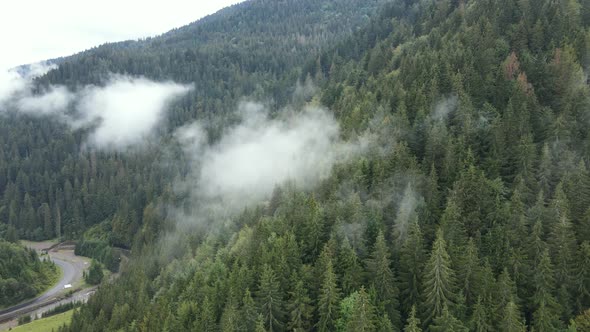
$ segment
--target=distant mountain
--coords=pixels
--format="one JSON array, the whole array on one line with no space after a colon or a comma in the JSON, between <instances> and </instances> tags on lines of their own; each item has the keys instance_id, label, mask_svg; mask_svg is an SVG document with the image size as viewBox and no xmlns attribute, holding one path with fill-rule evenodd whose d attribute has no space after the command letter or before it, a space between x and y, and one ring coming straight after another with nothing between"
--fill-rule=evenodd
<instances>
[{"instance_id":1,"label":"distant mountain","mask_svg":"<svg viewBox=\"0 0 590 332\"><path fill-rule=\"evenodd\" d=\"M238 102L244 98L265 101L278 107L290 102L301 74L303 65L365 25L385 0L277 1L255 0L240 3L181 28L144 40L106 44L72 56L51 60L58 67L36 80L38 87L34 91L53 91L50 87L64 85L74 92L90 84L103 85L115 74L188 84L194 88L187 96L174 104L162 121L162 131L168 132L197 118L210 118L220 131L227 118L231 118ZM73 130L49 115L4 113L0 120L0 206L0 220L16 226L21 237L32 239L48 238L58 233L77 239L87 228L119 215L124 229L112 242L131 247L133 235L142 224L142 211L149 202L162 192L164 185L180 171L173 170L165 176L158 167L146 167L162 156L157 152L125 155L95 151L80 151L89 133L84 130ZM45 203L49 206L50 216L39 210ZM30 68L24 65L20 70L24 73Z\"/></svg>"}]
</instances>

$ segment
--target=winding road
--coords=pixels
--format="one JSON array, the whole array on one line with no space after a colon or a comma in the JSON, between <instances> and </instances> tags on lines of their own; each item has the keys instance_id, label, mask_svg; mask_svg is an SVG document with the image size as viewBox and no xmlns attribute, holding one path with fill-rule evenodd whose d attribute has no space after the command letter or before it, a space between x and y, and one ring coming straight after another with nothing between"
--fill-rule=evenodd
<instances>
[{"instance_id":1,"label":"winding road","mask_svg":"<svg viewBox=\"0 0 590 332\"><path fill-rule=\"evenodd\" d=\"M53 287L36 298L6 309L0 310L0 331L15 325L14 322L18 317L28 314L32 314L39 315L57 305L69 302L80 301L85 301L93 291L95 287L83 289L80 289L82 284L83 273L89 264L89 259L74 255L73 250L53 250L48 253L50 258L62 271L62 277ZM67 284L74 286L69 289L64 289ZM67 296L70 291L75 291L71 296Z\"/></svg>"}]
</instances>

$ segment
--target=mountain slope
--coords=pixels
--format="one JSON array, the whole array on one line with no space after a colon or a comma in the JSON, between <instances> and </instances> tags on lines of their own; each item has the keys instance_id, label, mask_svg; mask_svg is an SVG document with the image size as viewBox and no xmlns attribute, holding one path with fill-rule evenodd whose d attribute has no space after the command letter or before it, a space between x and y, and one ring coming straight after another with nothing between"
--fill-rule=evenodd
<instances>
[{"instance_id":1,"label":"mountain slope","mask_svg":"<svg viewBox=\"0 0 590 332\"><path fill-rule=\"evenodd\" d=\"M284 105L291 100L303 64L307 58L334 44L362 25L383 1L336 0L332 1L268 1L256 0L237 5L182 28L146 40L107 44L71 57L56 60L58 67L37 80L39 90L62 84L73 90L84 89L86 84L103 85L114 73L146 77L157 81L170 80L195 86L190 94L172 106L160 127L162 136L196 118L209 118L212 123L212 138L232 114L239 100L246 98L265 100ZM87 229L100 223L100 241L129 248L142 225L144 208L165 190L168 183L183 171L180 163L164 170L161 166L166 150L157 148L165 142L150 142L150 148L123 154L82 149L89 134L87 130L74 130L51 116L3 112L0 122L0 186L2 193L0 201L0 220L16 227L21 238L44 239L53 237L80 238Z\"/></svg>"},{"instance_id":2,"label":"mountain slope","mask_svg":"<svg viewBox=\"0 0 590 332\"><path fill-rule=\"evenodd\" d=\"M319 57L311 57L302 75L318 77L322 86L319 97L339 118L345 137L371 132L373 144L366 155L335 167L332 176L309 193L288 186L277 189L269 202L240 214L223 233L187 234L172 242L161 241L145 251L117 283L106 285L74 316L70 331L111 330L240 330L395 331L404 329L435 331L521 331L531 327L540 332L587 326L589 274L590 156L587 71L590 41L589 1L469 1L396 1L356 35Z\"/></svg>"}]
</instances>

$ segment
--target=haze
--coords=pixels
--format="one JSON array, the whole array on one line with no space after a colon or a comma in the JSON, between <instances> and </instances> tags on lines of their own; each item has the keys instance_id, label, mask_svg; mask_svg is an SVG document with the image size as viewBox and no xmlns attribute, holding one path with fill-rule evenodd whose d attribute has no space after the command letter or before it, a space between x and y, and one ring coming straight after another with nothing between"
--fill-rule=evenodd
<instances>
[{"instance_id":1,"label":"haze","mask_svg":"<svg viewBox=\"0 0 590 332\"><path fill-rule=\"evenodd\" d=\"M68 0L42 1L38 0L23 0L21 1L3 1L0 11L0 38L3 42L3 49L10 52L3 52L0 58L0 69L6 69L20 65L37 62L53 58L70 55L105 43L153 36L187 24L230 5L241 2L240 0L194 1L188 0L169 0L164 4L153 1L128 0L124 1L106 0L99 2Z\"/></svg>"}]
</instances>

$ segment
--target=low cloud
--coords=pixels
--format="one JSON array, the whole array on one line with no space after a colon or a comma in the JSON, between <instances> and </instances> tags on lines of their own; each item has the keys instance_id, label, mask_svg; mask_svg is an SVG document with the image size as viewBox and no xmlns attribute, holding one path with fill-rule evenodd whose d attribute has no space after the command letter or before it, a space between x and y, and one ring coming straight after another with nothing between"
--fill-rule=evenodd
<instances>
[{"instance_id":1,"label":"low cloud","mask_svg":"<svg viewBox=\"0 0 590 332\"><path fill-rule=\"evenodd\" d=\"M277 119L271 119L261 105L250 103L243 103L240 107L242 122L226 130L221 139L212 145L207 144L203 126L197 123L178 129L176 135L186 154L192 161L193 169L187 180L177 187L183 194L191 196L193 202L205 205L206 209L218 207L227 212L238 211L248 205L268 199L275 186L288 182L293 183L302 189L309 189L328 176L336 163L344 162L362 152L366 146L361 142L345 142L340 137L340 129L337 122L329 112L319 108L309 108L297 113L291 113Z\"/></svg>"},{"instance_id":2,"label":"low cloud","mask_svg":"<svg viewBox=\"0 0 590 332\"><path fill-rule=\"evenodd\" d=\"M0 108L8 107L10 103L16 99L17 100L31 96L32 81L35 78L43 75L56 66L45 63L39 63L6 70L0 69Z\"/></svg>"},{"instance_id":3,"label":"low cloud","mask_svg":"<svg viewBox=\"0 0 590 332\"><path fill-rule=\"evenodd\" d=\"M52 87L43 93L36 95L28 94L18 99L16 103L17 109L21 111L21 112L37 114L52 114L62 112L67 109L68 105L73 101L75 96L67 88L60 86L56 87Z\"/></svg>"},{"instance_id":4,"label":"low cloud","mask_svg":"<svg viewBox=\"0 0 590 332\"><path fill-rule=\"evenodd\" d=\"M10 109L22 113L41 116L52 115L76 129L89 128L89 135L85 147L110 150L123 150L137 146L153 135L154 130L161 121L170 102L190 91L191 87L170 82L154 82L144 78L137 78L114 74L103 86L86 86L77 91L71 91L63 86L51 86L39 92L33 93L33 79L44 74L55 66L40 64L0 72L0 110Z\"/></svg>"},{"instance_id":5,"label":"low cloud","mask_svg":"<svg viewBox=\"0 0 590 332\"><path fill-rule=\"evenodd\" d=\"M103 87L94 87L86 88L80 95L78 107L81 117L77 122L77 126L90 123L97 124L88 139L88 144L96 148L121 150L138 144L152 135L154 130L163 118L164 112L171 101L175 98L182 96L191 89L187 86L181 85L171 82L158 83L142 78L133 78L122 76L115 76Z\"/></svg>"},{"instance_id":6,"label":"low cloud","mask_svg":"<svg viewBox=\"0 0 590 332\"><path fill-rule=\"evenodd\" d=\"M432 114L432 118L437 121L441 121L446 119L449 115L457 109L458 105L458 100L457 96L451 96L437 103Z\"/></svg>"}]
</instances>

